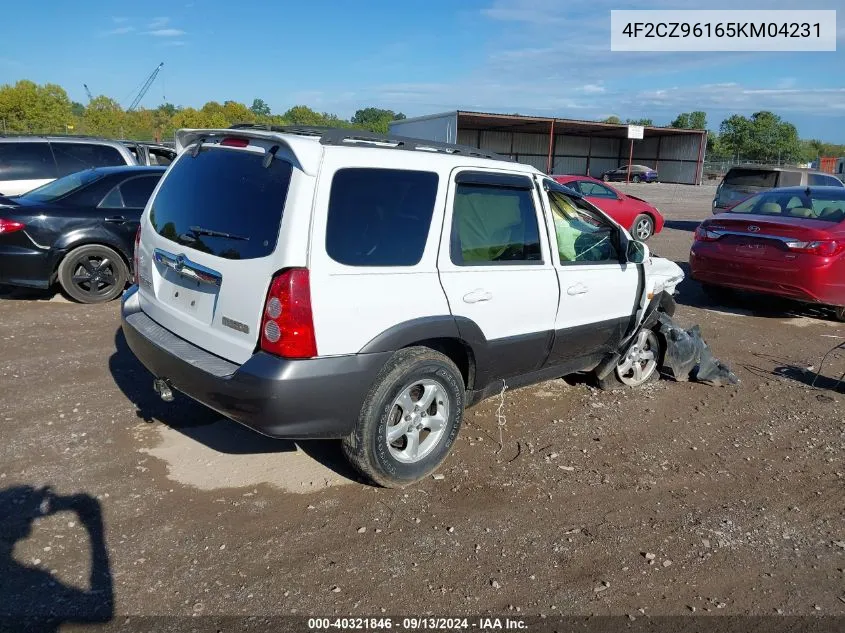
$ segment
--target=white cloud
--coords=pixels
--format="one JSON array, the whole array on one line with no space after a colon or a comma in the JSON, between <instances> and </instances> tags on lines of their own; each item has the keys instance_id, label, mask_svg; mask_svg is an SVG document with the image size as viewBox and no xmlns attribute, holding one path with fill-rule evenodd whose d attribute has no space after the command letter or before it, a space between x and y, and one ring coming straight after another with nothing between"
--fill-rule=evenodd
<instances>
[{"instance_id":1,"label":"white cloud","mask_svg":"<svg viewBox=\"0 0 845 633\"><path fill-rule=\"evenodd\" d=\"M605 87L600 84L585 84L580 88L580 92L588 94L594 94L603 93L606 91Z\"/></svg>"},{"instance_id":2,"label":"white cloud","mask_svg":"<svg viewBox=\"0 0 845 633\"><path fill-rule=\"evenodd\" d=\"M160 29L166 26L170 21L170 17L158 17L153 19L151 23L147 27L152 30L156 29Z\"/></svg>"},{"instance_id":3,"label":"white cloud","mask_svg":"<svg viewBox=\"0 0 845 633\"><path fill-rule=\"evenodd\" d=\"M119 35L123 35L128 34L134 31L134 28L130 26L125 26L123 27L118 27L104 32L103 34L110 36Z\"/></svg>"},{"instance_id":4,"label":"white cloud","mask_svg":"<svg viewBox=\"0 0 845 633\"><path fill-rule=\"evenodd\" d=\"M186 42L182 40L170 40L172 41L167 41L162 43L161 45L167 47L179 47L187 45L187 42Z\"/></svg>"},{"instance_id":5,"label":"white cloud","mask_svg":"<svg viewBox=\"0 0 845 633\"><path fill-rule=\"evenodd\" d=\"M176 37L184 35L186 33L184 30L172 28L167 28L165 29L161 29L146 31L146 34L151 35L157 37Z\"/></svg>"},{"instance_id":6,"label":"white cloud","mask_svg":"<svg viewBox=\"0 0 845 633\"><path fill-rule=\"evenodd\" d=\"M112 21L116 24L120 24L125 23L129 21L129 18L125 17L112 17Z\"/></svg>"}]
</instances>

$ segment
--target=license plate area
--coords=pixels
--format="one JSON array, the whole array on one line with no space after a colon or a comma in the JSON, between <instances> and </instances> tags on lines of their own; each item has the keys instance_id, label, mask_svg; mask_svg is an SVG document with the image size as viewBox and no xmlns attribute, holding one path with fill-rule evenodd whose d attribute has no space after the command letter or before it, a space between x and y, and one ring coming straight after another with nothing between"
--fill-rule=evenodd
<instances>
[{"instance_id":1,"label":"license plate area","mask_svg":"<svg viewBox=\"0 0 845 633\"><path fill-rule=\"evenodd\" d=\"M189 316L206 325L210 325L214 318L215 307L223 277L216 272L196 264L183 256L176 256L157 249L154 256L156 274L154 282L156 299L170 309Z\"/></svg>"},{"instance_id":2,"label":"license plate area","mask_svg":"<svg viewBox=\"0 0 845 633\"><path fill-rule=\"evenodd\" d=\"M765 256L768 251L768 246L760 243L741 243L736 246L736 254L747 257L758 257Z\"/></svg>"}]
</instances>

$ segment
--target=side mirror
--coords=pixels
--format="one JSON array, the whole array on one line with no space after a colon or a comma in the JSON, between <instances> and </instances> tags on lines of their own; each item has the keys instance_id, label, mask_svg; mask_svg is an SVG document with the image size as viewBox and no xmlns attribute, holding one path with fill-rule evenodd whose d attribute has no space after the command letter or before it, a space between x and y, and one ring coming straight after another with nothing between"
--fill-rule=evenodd
<instances>
[{"instance_id":1,"label":"side mirror","mask_svg":"<svg viewBox=\"0 0 845 633\"><path fill-rule=\"evenodd\" d=\"M626 252L626 259L629 263L638 264L642 264L649 258L650 254L648 247L645 243L636 240L632 240L627 243Z\"/></svg>"}]
</instances>

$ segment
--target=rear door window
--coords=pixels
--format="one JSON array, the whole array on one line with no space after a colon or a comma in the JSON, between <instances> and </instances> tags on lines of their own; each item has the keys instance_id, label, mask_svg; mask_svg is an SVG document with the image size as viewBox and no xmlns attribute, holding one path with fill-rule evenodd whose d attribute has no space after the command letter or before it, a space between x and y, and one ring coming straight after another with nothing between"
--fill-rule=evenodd
<instances>
[{"instance_id":1,"label":"rear door window","mask_svg":"<svg viewBox=\"0 0 845 633\"><path fill-rule=\"evenodd\" d=\"M542 259L537 216L531 190L505 187L461 183L457 185L454 202L450 253L453 264L464 266L540 264Z\"/></svg>"},{"instance_id":2,"label":"rear door window","mask_svg":"<svg viewBox=\"0 0 845 633\"><path fill-rule=\"evenodd\" d=\"M812 174L808 174L808 186L843 186L843 183L835 177L822 174Z\"/></svg>"},{"instance_id":3,"label":"rear door window","mask_svg":"<svg viewBox=\"0 0 845 633\"><path fill-rule=\"evenodd\" d=\"M346 168L335 172L331 188L326 231L326 252L335 262L350 266L414 266L421 260L428 237L438 185L438 175L432 172L368 168Z\"/></svg>"},{"instance_id":4,"label":"rear door window","mask_svg":"<svg viewBox=\"0 0 845 633\"><path fill-rule=\"evenodd\" d=\"M778 172L770 170L742 169L732 169L725 175L724 184L727 185L741 187L750 187L773 188L778 186Z\"/></svg>"},{"instance_id":5,"label":"rear door window","mask_svg":"<svg viewBox=\"0 0 845 633\"><path fill-rule=\"evenodd\" d=\"M284 206L292 173L292 164L276 158L267 167L263 166L264 155L248 151L206 147L194 157L188 154L174 164L152 203L149 216L150 222L160 235L178 244L228 259L249 259L267 256L275 250Z\"/></svg>"},{"instance_id":6,"label":"rear door window","mask_svg":"<svg viewBox=\"0 0 845 633\"><path fill-rule=\"evenodd\" d=\"M48 143L44 142L0 142L0 181L53 179L57 177L56 165Z\"/></svg>"},{"instance_id":7,"label":"rear door window","mask_svg":"<svg viewBox=\"0 0 845 633\"><path fill-rule=\"evenodd\" d=\"M144 208L160 178L159 176L144 176L130 179L124 182L120 185L120 189L125 206L131 208Z\"/></svg>"},{"instance_id":8,"label":"rear door window","mask_svg":"<svg viewBox=\"0 0 845 633\"><path fill-rule=\"evenodd\" d=\"M126 161L121 153L112 146L86 143L73 143L56 142L51 143L58 167L61 176L91 168L124 165Z\"/></svg>"}]
</instances>

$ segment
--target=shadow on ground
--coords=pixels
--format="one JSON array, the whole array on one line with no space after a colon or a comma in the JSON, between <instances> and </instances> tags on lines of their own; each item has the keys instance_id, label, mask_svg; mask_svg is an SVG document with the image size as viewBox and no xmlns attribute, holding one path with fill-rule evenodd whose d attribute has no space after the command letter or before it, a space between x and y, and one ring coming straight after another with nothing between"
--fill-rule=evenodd
<instances>
[{"instance_id":1,"label":"shadow on ground","mask_svg":"<svg viewBox=\"0 0 845 633\"><path fill-rule=\"evenodd\" d=\"M665 220L664 225L664 229L672 229L682 231L694 232L701 222L696 220Z\"/></svg>"},{"instance_id":2,"label":"shadow on ground","mask_svg":"<svg viewBox=\"0 0 845 633\"><path fill-rule=\"evenodd\" d=\"M297 442L266 437L230 420L222 418L220 414L176 391L172 402L164 402L152 388L153 376L137 359L129 348L122 331L118 329L115 336L115 350L109 360L109 369L115 383L129 400L137 407L136 415L147 422L160 422L194 440L219 453L236 455L296 452L297 448L338 475L354 481L362 481L358 474L349 465L342 452L340 440L312 440Z\"/></svg>"},{"instance_id":3,"label":"shadow on ground","mask_svg":"<svg viewBox=\"0 0 845 633\"><path fill-rule=\"evenodd\" d=\"M762 361L775 365L773 369L769 370L753 365L743 365L744 369L762 378L780 377L812 387L819 391L821 396L823 391L833 391L845 393L845 372L845 365L842 361L845 351L841 355L828 357L823 364L800 367L788 359L767 354L757 353L752 354Z\"/></svg>"},{"instance_id":4,"label":"shadow on ground","mask_svg":"<svg viewBox=\"0 0 845 633\"><path fill-rule=\"evenodd\" d=\"M47 289L48 290L8 286L0 286L0 300L44 301L49 301L57 298L64 298L64 295L55 288Z\"/></svg>"},{"instance_id":5,"label":"shadow on ground","mask_svg":"<svg viewBox=\"0 0 845 633\"><path fill-rule=\"evenodd\" d=\"M0 491L0 612L0 630L32 631L58 631L65 623L102 623L110 621L114 614L114 590L105 538L105 532L100 503L93 497L85 493L66 496L56 495L48 488L37 489L30 486L15 486ZM33 527L41 520L56 513L73 513L87 534L91 556L87 590L63 584L49 568L55 564L47 559L51 554L44 554L45 562L38 560L29 565L16 559L14 551L17 543L28 539L33 532Z\"/></svg>"}]
</instances>

